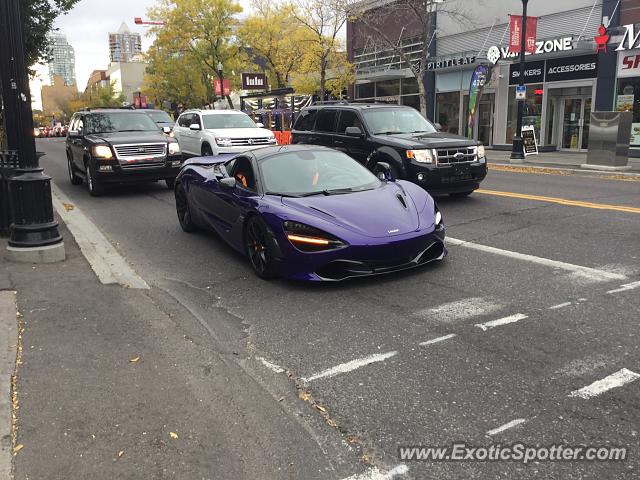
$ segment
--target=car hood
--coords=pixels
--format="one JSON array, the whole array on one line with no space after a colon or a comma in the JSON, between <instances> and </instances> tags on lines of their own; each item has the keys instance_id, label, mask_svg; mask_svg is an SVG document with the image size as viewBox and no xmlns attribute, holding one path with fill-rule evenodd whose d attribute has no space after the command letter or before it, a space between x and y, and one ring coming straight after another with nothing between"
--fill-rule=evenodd
<instances>
[{"instance_id":1,"label":"car hood","mask_svg":"<svg viewBox=\"0 0 640 480\"><path fill-rule=\"evenodd\" d=\"M424 134L426 133L409 134L385 135L375 136L384 142L405 148L444 148L474 146L477 145L477 142L468 138L463 136L440 132Z\"/></svg>"},{"instance_id":2,"label":"car hood","mask_svg":"<svg viewBox=\"0 0 640 480\"><path fill-rule=\"evenodd\" d=\"M121 132L103 133L88 135L86 138L96 143L103 142L109 143L113 145L124 144L153 143L167 143L167 136L159 130L157 133L152 131L144 132Z\"/></svg>"},{"instance_id":3,"label":"car hood","mask_svg":"<svg viewBox=\"0 0 640 480\"><path fill-rule=\"evenodd\" d=\"M420 226L419 216L413 201L399 185L393 182L389 182L374 190L325 196L320 195L311 197L298 198L282 197L283 204L302 213L320 218L358 234L369 237L380 238L401 235L418 230Z\"/></svg>"},{"instance_id":4,"label":"car hood","mask_svg":"<svg viewBox=\"0 0 640 480\"><path fill-rule=\"evenodd\" d=\"M206 132L212 134L216 137L223 138L261 138L274 137L273 131L261 128L226 128L224 129L205 129Z\"/></svg>"}]
</instances>

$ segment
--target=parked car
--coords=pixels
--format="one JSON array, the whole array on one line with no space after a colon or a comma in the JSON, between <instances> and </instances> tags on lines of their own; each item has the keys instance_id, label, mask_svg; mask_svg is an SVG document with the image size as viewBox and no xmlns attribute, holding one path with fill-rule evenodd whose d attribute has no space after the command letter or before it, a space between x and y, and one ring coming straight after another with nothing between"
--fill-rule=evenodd
<instances>
[{"instance_id":1,"label":"parked car","mask_svg":"<svg viewBox=\"0 0 640 480\"><path fill-rule=\"evenodd\" d=\"M164 180L171 190L182 163L182 157L178 143L173 139L163 134L149 116L142 112L134 110L97 109L78 112L73 115L66 141L66 150L69 177L72 184L77 185L85 181L91 196L103 195L105 184Z\"/></svg>"},{"instance_id":2,"label":"parked car","mask_svg":"<svg viewBox=\"0 0 640 480\"><path fill-rule=\"evenodd\" d=\"M168 113L162 110L154 109L145 109L144 112L151 117L151 118L165 134L173 136L173 131L175 123L171 117Z\"/></svg>"},{"instance_id":3,"label":"parked car","mask_svg":"<svg viewBox=\"0 0 640 480\"><path fill-rule=\"evenodd\" d=\"M264 129L262 124L257 124L245 113L232 110L189 110L182 113L179 117L174 128L174 134L180 145L182 151L185 156L204 156L217 155L223 153L239 153L265 146L277 144L274 134L270 130Z\"/></svg>"},{"instance_id":4,"label":"parked car","mask_svg":"<svg viewBox=\"0 0 640 480\"><path fill-rule=\"evenodd\" d=\"M41 128L37 127L35 127L34 130L34 137L36 137L37 138L42 136Z\"/></svg>"},{"instance_id":5,"label":"parked car","mask_svg":"<svg viewBox=\"0 0 640 480\"><path fill-rule=\"evenodd\" d=\"M408 180L421 186L433 194L449 193L453 196L467 196L477 189L487 173L485 147L473 140L461 136L439 132L437 127L422 116L417 110L407 106L376 104L352 104L342 102L315 105L305 108L299 114L292 131L292 144L311 144L331 147L344 152L374 172L380 162L388 163L394 178Z\"/></svg>"},{"instance_id":6,"label":"parked car","mask_svg":"<svg viewBox=\"0 0 640 480\"><path fill-rule=\"evenodd\" d=\"M186 161L176 181L175 191L177 215L182 229L189 233L199 228L213 230L236 250L246 254L255 273L262 278L277 276L310 281L338 281L356 277L383 274L418 267L444 258L447 253L444 245L445 229L441 214L430 195L423 189L409 182L395 180L388 175L382 180L344 153L318 146L291 145L265 148L241 154L194 158ZM386 174L390 167L385 163L378 166Z\"/></svg>"}]
</instances>

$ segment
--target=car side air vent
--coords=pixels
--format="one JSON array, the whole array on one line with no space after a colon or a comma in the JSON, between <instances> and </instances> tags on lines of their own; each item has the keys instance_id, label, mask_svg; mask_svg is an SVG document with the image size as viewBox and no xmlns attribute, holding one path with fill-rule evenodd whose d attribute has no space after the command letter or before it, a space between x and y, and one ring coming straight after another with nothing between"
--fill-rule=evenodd
<instances>
[{"instance_id":1,"label":"car side air vent","mask_svg":"<svg viewBox=\"0 0 640 480\"><path fill-rule=\"evenodd\" d=\"M407 208L407 204L405 199L404 196L399 193L397 194L396 195L397 200L398 199L405 209Z\"/></svg>"}]
</instances>

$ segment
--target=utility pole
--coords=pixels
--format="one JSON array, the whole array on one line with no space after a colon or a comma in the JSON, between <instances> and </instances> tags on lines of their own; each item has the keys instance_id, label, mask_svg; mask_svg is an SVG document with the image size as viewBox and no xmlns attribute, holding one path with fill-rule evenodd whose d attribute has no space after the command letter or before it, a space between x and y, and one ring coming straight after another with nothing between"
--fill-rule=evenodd
<instances>
[{"instance_id":1,"label":"utility pole","mask_svg":"<svg viewBox=\"0 0 640 480\"><path fill-rule=\"evenodd\" d=\"M36 262L45 263L64 260L65 256L62 238L58 230L58 223L54 220L51 192L51 178L44 174L36 154L32 113L27 67L25 63L22 0L2 0L0 4L0 71L7 137L8 150L17 152L18 160L18 167L9 179L9 192L12 222L10 228L10 237L7 249L7 258L13 261Z\"/></svg>"},{"instance_id":2,"label":"utility pole","mask_svg":"<svg viewBox=\"0 0 640 480\"><path fill-rule=\"evenodd\" d=\"M522 136L523 117L524 111L524 106L526 99L518 99L517 119L516 132L513 141L511 157L512 163L522 163L525 157L524 152L524 144ZM524 76L525 68L526 41L527 29L527 12L528 0L522 0L523 7L521 39L521 44L519 72L519 86L522 87L525 85L525 80Z\"/></svg>"}]
</instances>

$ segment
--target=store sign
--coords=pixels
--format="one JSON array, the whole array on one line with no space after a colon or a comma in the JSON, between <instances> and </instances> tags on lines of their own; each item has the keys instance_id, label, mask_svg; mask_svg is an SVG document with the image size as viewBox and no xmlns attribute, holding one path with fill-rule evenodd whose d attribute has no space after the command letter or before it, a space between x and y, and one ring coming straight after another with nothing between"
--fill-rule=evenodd
<instances>
[{"instance_id":1,"label":"store sign","mask_svg":"<svg viewBox=\"0 0 640 480\"><path fill-rule=\"evenodd\" d=\"M509 52L516 54L519 54L521 50L522 34L522 16L510 15L510 33ZM531 54L535 52L536 48L537 17L527 17L526 22L526 46L525 51Z\"/></svg>"},{"instance_id":2,"label":"store sign","mask_svg":"<svg viewBox=\"0 0 640 480\"><path fill-rule=\"evenodd\" d=\"M569 51L573 51L573 35L556 39L536 41L535 46L535 51L531 55ZM491 46L487 52L487 58L491 63L495 64L501 59L515 59L520 55L509 51L509 47L505 47Z\"/></svg>"},{"instance_id":3,"label":"store sign","mask_svg":"<svg viewBox=\"0 0 640 480\"><path fill-rule=\"evenodd\" d=\"M562 81L595 78L597 77L598 65L597 56L593 55L587 55L585 56L573 57L547 60L546 65L546 82Z\"/></svg>"},{"instance_id":4,"label":"store sign","mask_svg":"<svg viewBox=\"0 0 640 480\"><path fill-rule=\"evenodd\" d=\"M639 50L635 50L620 52L618 58L617 77L619 78L640 77L640 48Z\"/></svg>"},{"instance_id":5,"label":"store sign","mask_svg":"<svg viewBox=\"0 0 640 480\"><path fill-rule=\"evenodd\" d=\"M468 109L469 115L467 121L467 136L472 138L475 122L477 109L478 109L480 99L483 89L487 83L490 71L486 65L478 65L474 70L471 77L469 92L469 105Z\"/></svg>"},{"instance_id":6,"label":"store sign","mask_svg":"<svg viewBox=\"0 0 640 480\"><path fill-rule=\"evenodd\" d=\"M635 49L640 48L640 28L636 33L635 25L631 24L624 26L625 32L622 40L616 51L620 51L631 50Z\"/></svg>"},{"instance_id":7,"label":"store sign","mask_svg":"<svg viewBox=\"0 0 640 480\"><path fill-rule=\"evenodd\" d=\"M525 70L524 72L525 84L541 83L544 81L545 61L537 61L535 62L529 62L525 63ZM520 77L520 65L516 63L511 65L510 64L509 85L518 85Z\"/></svg>"},{"instance_id":8,"label":"store sign","mask_svg":"<svg viewBox=\"0 0 640 480\"><path fill-rule=\"evenodd\" d=\"M522 130L523 148L525 157L531 155L538 155L538 149L536 137L535 132L535 127L531 125L532 126L523 126L521 132Z\"/></svg>"},{"instance_id":9,"label":"store sign","mask_svg":"<svg viewBox=\"0 0 640 480\"><path fill-rule=\"evenodd\" d=\"M610 39L610 35L609 35L605 26L601 25L599 28L599 34L595 38L595 42L597 46L596 53L603 51L607 54L607 45Z\"/></svg>"},{"instance_id":10,"label":"store sign","mask_svg":"<svg viewBox=\"0 0 640 480\"><path fill-rule=\"evenodd\" d=\"M267 86L266 75L263 73L241 73L242 90L266 90Z\"/></svg>"},{"instance_id":11,"label":"store sign","mask_svg":"<svg viewBox=\"0 0 640 480\"><path fill-rule=\"evenodd\" d=\"M458 55L460 56L444 57L438 57L431 59L427 62L427 70L437 70L460 66L470 65L475 64L476 60L476 55Z\"/></svg>"}]
</instances>

